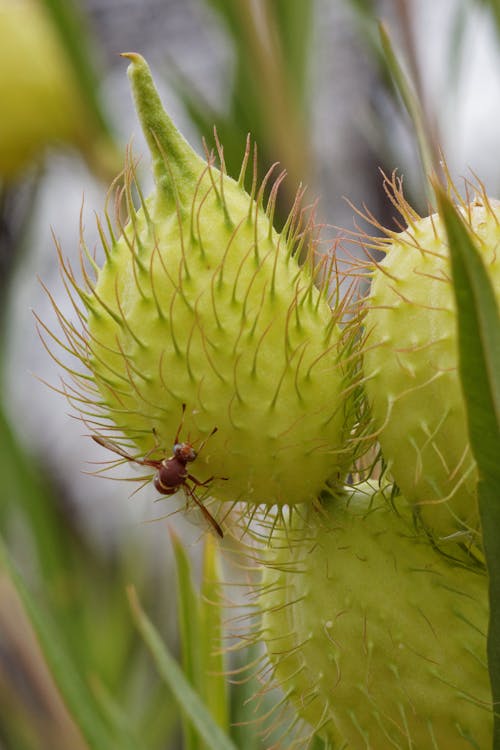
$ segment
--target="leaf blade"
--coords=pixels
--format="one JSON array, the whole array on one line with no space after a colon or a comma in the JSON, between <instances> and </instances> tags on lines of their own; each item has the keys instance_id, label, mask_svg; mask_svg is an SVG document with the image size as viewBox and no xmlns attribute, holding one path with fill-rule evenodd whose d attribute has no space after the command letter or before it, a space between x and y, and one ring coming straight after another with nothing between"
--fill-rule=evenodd
<instances>
[{"instance_id":1,"label":"leaf blade","mask_svg":"<svg viewBox=\"0 0 500 750\"><path fill-rule=\"evenodd\" d=\"M117 750L122 747L127 750L139 750L134 742L122 732L119 737L106 725L88 688L75 666L69 654L64 647L64 639L49 614L43 611L28 589L16 568L3 541L0 538L0 565L6 572L12 581L35 632L52 675L71 714L91 750Z\"/></svg>"},{"instance_id":2,"label":"leaf blade","mask_svg":"<svg viewBox=\"0 0 500 750\"><path fill-rule=\"evenodd\" d=\"M457 307L459 358L459 370L465 398L471 445L481 477L485 479L500 481L500 465L498 449L498 441L500 437L500 318L495 293L483 262L464 221L443 189L436 187L440 213L446 229L450 250L452 274Z\"/></svg>"},{"instance_id":3,"label":"leaf blade","mask_svg":"<svg viewBox=\"0 0 500 750\"><path fill-rule=\"evenodd\" d=\"M200 634L201 629L199 605L197 594L193 586L190 562L182 543L175 533L170 529L170 534L176 563L177 585L177 605L182 667L183 672L188 681L199 694L203 694L200 682L202 661ZM199 737L191 721L183 713L182 720L182 726L184 742L186 750L200 750L200 742Z\"/></svg>"},{"instance_id":4,"label":"leaf blade","mask_svg":"<svg viewBox=\"0 0 500 750\"><path fill-rule=\"evenodd\" d=\"M218 546L217 542L212 535L207 535L205 540L200 610L202 653L204 660L203 672L205 677L203 694L208 708L218 725L227 733L230 725L227 681L225 675L225 658L221 647L223 634L223 610L221 604L221 576L219 567Z\"/></svg>"},{"instance_id":5,"label":"leaf blade","mask_svg":"<svg viewBox=\"0 0 500 750\"><path fill-rule=\"evenodd\" d=\"M134 620L146 644L150 650L159 674L170 688L180 708L189 718L209 750L237 750L236 747L215 722L204 704L187 680L181 669L166 647L156 629L142 609L134 589L129 588L129 600Z\"/></svg>"},{"instance_id":6,"label":"leaf blade","mask_svg":"<svg viewBox=\"0 0 500 750\"><path fill-rule=\"evenodd\" d=\"M490 609L487 647L489 672L494 706L500 706L500 316L494 290L479 253L464 221L443 189L436 185L435 189L440 214L446 229L450 251L453 283L457 307L460 376L465 399L470 443L478 468L478 499L486 561L489 574L489 599ZM500 750L500 714L498 708L494 713L494 750Z\"/></svg>"},{"instance_id":7,"label":"leaf blade","mask_svg":"<svg viewBox=\"0 0 500 750\"><path fill-rule=\"evenodd\" d=\"M379 22L379 33L383 56L387 69L406 109L412 123L416 137L427 191L430 195L430 187L427 177L432 173L435 159L433 151L432 142L425 119L423 110L416 93L402 67L394 50L388 30L384 23Z\"/></svg>"}]
</instances>

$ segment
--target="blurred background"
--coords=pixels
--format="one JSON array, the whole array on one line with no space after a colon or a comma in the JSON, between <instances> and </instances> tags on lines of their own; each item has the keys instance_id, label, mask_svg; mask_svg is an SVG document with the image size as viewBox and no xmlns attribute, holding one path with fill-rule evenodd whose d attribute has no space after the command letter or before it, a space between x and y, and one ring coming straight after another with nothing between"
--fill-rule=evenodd
<instances>
[{"instance_id":1,"label":"blurred background","mask_svg":"<svg viewBox=\"0 0 500 750\"><path fill-rule=\"evenodd\" d=\"M498 118L500 114L499 0L161 0L0 0L0 489L0 531L9 552L56 629L77 673L85 677L104 723L126 723L139 748L164 750L181 747L177 710L166 686L158 679L132 621L123 587L132 582L172 650L179 650L172 549L166 525L171 522L188 545L199 577L199 530L178 514L173 521L157 520L169 512L151 489L130 496L130 485L89 476L103 452L89 440L64 398L41 381L58 387L60 370L45 350L37 333L33 309L49 328L57 329L56 316L41 281L66 313L69 305L58 276L55 239L71 262L77 262L81 215L89 248L99 245L94 213L102 214L107 188L121 168L126 146L132 139L145 194L151 186L146 149L134 114L122 51L136 51L148 58L168 112L192 145L202 153L202 137L212 146L214 125L223 144L228 172L237 176L248 132L258 142L261 173L278 160L288 172L276 222L283 221L299 183L307 183L309 200L318 200L317 217L325 225L322 239L327 249L342 230L354 228L351 204L367 208L383 224L395 227L393 212L382 189L381 170L403 174L408 199L421 213L427 213L426 184L411 121L394 87L380 43L377 20L385 22L399 59L421 102L427 134L436 152L441 148L454 180L476 174L492 197L500 197ZM92 746L59 695L10 578L0 571L0 750L77 750ZM257 732L232 730L237 747L258 749L271 746Z\"/></svg>"}]
</instances>

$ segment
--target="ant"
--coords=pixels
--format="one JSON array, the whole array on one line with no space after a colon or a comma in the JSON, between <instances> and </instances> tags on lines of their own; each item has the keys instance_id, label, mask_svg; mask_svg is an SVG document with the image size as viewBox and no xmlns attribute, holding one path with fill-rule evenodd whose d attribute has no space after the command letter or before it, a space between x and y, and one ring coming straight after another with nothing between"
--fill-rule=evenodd
<instances>
[{"instance_id":1,"label":"ant","mask_svg":"<svg viewBox=\"0 0 500 750\"><path fill-rule=\"evenodd\" d=\"M165 495L173 495L182 487L187 496L191 497L200 510L207 521L222 539L223 532L219 524L197 497L193 488L189 485L188 481L194 485L200 487L208 486L213 480L213 476L202 482L187 471L187 464L195 460L199 452L211 436L217 432L217 427L215 427L196 452L190 442L179 442L179 437L183 424L186 404L182 404L182 418L175 437L172 456L163 460L143 459L138 459L125 452L120 446L97 435L91 435L92 439L103 447L134 463L156 469L156 473L153 479L154 486L159 493Z\"/></svg>"}]
</instances>

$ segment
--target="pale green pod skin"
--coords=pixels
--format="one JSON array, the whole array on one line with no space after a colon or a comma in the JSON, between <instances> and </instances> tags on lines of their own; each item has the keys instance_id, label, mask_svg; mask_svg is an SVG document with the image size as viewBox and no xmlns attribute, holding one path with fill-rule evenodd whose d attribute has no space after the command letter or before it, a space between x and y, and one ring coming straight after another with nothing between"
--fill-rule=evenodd
<instances>
[{"instance_id":1,"label":"pale green pod skin","mask_svg":"<svg viewBox=\"0 0 500 750\"><path fill-rule=\"evenodd\" d=\"M129 74L139 117L152 154L155 183L154 192L132 216L121 236L104 248L107 256L93 288L83 296L87 310L88 344L87 364L100 395L102 412L132 442L137 456L169 457L185 403L186 411L180 439L193 441L196 447L208 437L190 471L202 482L215 475L210 494L221 500L286 504L313 501L327 480L340 474L345 463L346 410L340 336L335 315L329 306L327 288L317 289L309 265L300 267L296 258L296 215L280 236L272 228L272 204L264 211L261 194L254 200L242 185L199 158L176 129L164 111L145 61L132 53Z\"/></svg>"},{"instance_id":2,"label":"pale green pod skin","mask_svg":"<svg viewBox=\"0 0 500 750\"><path fill-rule=\"evenodd\" d=\"M285 535L276 529L266 555L266 569L259 604L264 613L260 637L265 642L273 670L273 682L279 684L300 715L315 730L343 750L485 750L492 745L492 725L488 673L486 664L487 580L483 574L452 564L429 544L425 533L417 537L410 518L399 517L385 500L368 486L332 500L325 508L325 515L312 511Z\"/></svg>"},{"instance_id":3,"label":"pale green pod skin","mask_svg":"<svg viewBox=\"0 0 500 750\"><path fill-rule=\"evenodd\" d=\"M0 100L2 104L2 116L0 120L0 176L6 180L14 179L51 144L65 142L82 142L90 128L90 119L82 100L67 57L43 4L35 0L0 0Z\"/></svg>"},{"instance_id":4,"label":"pale green pod skin","mask_svg":"<svg viewBox=\"0 0 500 750\"><path fill-rule=\"evenodd\" d=\"M366 350L364 354L364 370L368 399L372 410L374 427L390 471L406 499L411 503L438 544L459 541L480 545L476 466L469 446L464 401L458 372L457 319L445 231L438 215L420 219L411 218L407 232L391 236L391 242L383 248L387 254L373 272L371 288L366 306ZM463 211L500 301L500 205L482 195Z\"/></svg>"}]
</instances>

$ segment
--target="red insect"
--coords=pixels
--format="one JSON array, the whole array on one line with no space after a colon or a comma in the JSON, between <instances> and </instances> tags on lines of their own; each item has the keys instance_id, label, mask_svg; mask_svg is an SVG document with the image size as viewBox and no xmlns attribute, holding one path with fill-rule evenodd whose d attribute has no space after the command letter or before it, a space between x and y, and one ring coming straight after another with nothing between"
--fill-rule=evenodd
<instances>
[{"instance_id":1,"label":"red insect","mask_svg":"<svg viewBox=\"0 0 500 750\"><path fill-rule=\"evenodd\" d=\"M200 510L207 521L212 526L219 536L224 537L221 527L196 495L193 487L188 482L198 487L206 487L214 480L213 476L202 482L187 471L187 464L194 461L208 439L217 431L215 427L196 452L190 442L179 442L179 437L182 427L186 405L182 404L182 418L174 440L173 455L162 460L144 459L135 458L124 451L120 446L97 435L92 435L93 440L105 448L136 464L156 468L156 473L153 479L154 486L159 493L166 495L174 495L181 487L189 498L191 497Z\"/></svg>"}]
</instances>

